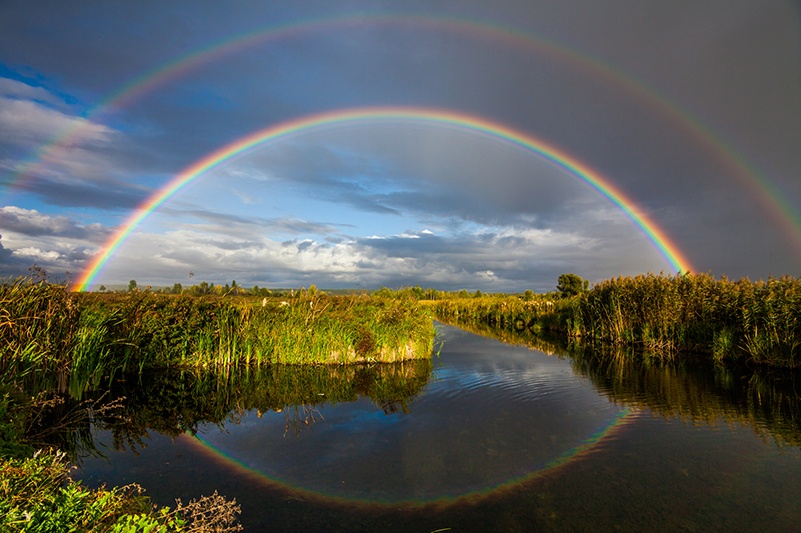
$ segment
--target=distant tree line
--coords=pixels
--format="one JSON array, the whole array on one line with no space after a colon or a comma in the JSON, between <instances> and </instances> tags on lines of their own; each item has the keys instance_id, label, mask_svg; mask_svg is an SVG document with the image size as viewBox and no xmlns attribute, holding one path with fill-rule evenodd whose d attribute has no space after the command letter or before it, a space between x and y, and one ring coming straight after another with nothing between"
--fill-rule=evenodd
<instances>
[{"instance_id":1,"label":"distant tree line","mask_svg":"<svg viewBox=\"0 0 801 533\"><path fill-rule=\"evenodd\" d=\"M314 284L306 288L270 289L255 285L250 288L241 287L234 279L230 284L212 284L206 281L187 286L175 282L172 287L150 288L140 289L136 280L129 280L127 292L143 290L160 294L186 294L194 296L214 295L219 296L245 296L290 298L303 293L320 293ZM522 293L485 293L480 290L470 291L463 289L456 291L445 291L429 287L425 288L417 285L392 289L384 286L370 294L383 298L401 298L417 300L435 300L481 298L487 296L499 297L518 296L525 301L532 301L536 295L533 290L527 290ZM589 290L589 282L572 273L559 275L555 292L545 293L549 297L571 297ZM107 289L102 284L98 290L104 293ZM343 292L349 293L354 291L344 290Z\"/></svg>"}]
</instances>

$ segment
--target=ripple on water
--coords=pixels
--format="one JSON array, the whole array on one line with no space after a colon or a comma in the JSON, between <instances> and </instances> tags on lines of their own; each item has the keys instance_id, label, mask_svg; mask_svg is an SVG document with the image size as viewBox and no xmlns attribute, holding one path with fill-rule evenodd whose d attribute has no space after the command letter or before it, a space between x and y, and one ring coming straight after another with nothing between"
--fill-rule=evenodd
<instances>
[{"instance_id":1,"label":"ripple on water","mask_svg":"<svg viewBox=\"0 0 801 533\"><path fill-rule=\"evenodd\" d=\"M225 432L211 430L203 437L213 448L265 475L288 484L344 498L395 501L438 499L489 490L569 459L574 450L583 449L607 427L617 423L621 409L597 393L586 379L572 373L568 362L527 348L511 346L459 331L449 331L431 383L409 405L408 413L384 414L368 401L320 406L321 421L296 436L284 436L285 417L272 413L259 418L245 416L246 424L226 428Z\"/></svg>"}]
</instances>

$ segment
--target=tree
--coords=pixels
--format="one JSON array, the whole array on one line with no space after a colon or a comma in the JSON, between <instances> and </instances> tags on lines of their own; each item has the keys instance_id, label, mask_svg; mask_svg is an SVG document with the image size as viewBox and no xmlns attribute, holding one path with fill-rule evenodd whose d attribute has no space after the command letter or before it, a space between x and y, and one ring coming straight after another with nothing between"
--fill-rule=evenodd
<instances>
[{"instance_id":1,"label":"tree","mask_svg":"<svg viewBox=\"0 0 801 533\"><path fill-rule=\"evenodd\" d=\"M174 294L181 294L182 290L182 284L180 283L176 283L173 285L172 292Z\"/></svg>"},{"instance_id":2,"label":"tree","mask_svg":"<svg viewBox=\"0 0 801 533\"><path fill-rule=\"evenodd\" d=\"M525 301L530 301L534 299L534 294L532 290L529 289L524 292L523 299Z\"/></svg>"},{"instance_id":3,"label":"tree","mask_svg":"<svg viewBox=\"0 0 801 533\"><path fill-rule=\"evenodd\" d=\"M99 288L99 291L102 292L106 291L106 287L103 285L102 284Z\"/></svg>"},{"instance_id":4,"label":"tree","mask_svg":"<svg viewBox=\"0 0 801 533\"><path fill-rule=\"evenodd\" d=\"M583 279L578 275L571 273L559 275L557 289L562 297L569 297L577 295L588 290L589 281Z\"/></svg>"},{"instance_id":5,"label":"tree","mask_svg":"<svg viewBox=\"0 0 801 533\"><path fill-rule=\"evenodd\" d=\"M129 292L133 292L137 290L137 283L135 280L131 280L129 281L128 290Z\"/></svg>"}]
</instances>

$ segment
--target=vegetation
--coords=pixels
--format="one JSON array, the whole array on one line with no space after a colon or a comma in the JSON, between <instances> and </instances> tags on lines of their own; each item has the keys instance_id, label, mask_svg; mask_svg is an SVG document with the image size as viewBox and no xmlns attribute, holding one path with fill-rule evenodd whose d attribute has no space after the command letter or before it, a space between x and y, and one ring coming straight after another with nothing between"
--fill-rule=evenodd
<instances>
[{"instance_id":1,"label":"vegetation","mask_svg":"<svg viewBox=\"0 0 801 533\"><path fill-rule=\"evenodd\" d=\"M93 294L71 293L61 286L27 279L18 279L0 286L0 372L21 377L29 374L57 381L56 387L79 396L78 386L94 386L120 373L154 367L229 366L274 363L322 363L387 362L430 357L435 333L430 317L408 300L387 300L364 296L330 297L316 292L301 292L293 300L265 300L156 295L137 291L121 294Z\"/></svg>"},{"instance_id":2,"label":"vegetation","mask_svg":"<svg viewBox=\"0 0 801 533\"><path fill-rule=\"evenodd\" d=\"M121 397L110 403L108 398L77 406L74 401L97 395L98 390L119 385L122 375L140 375L155 368L186 369L204 373L213 368L217 387L221 376L232 376L232 370L264 367L279 373L282 363L343 363L405 360L416 357L429 366L435 331L429 317L409 300L388 301L364 296L328 297L315 290L302 291L291 301L230 297L203 297L155 295L139 289L132 279L127 293L70 294L63 286L51 284L43 277L12 280L0 286L0 530L5 531L207 531L222 532L239 530L236 520L240 508L216 494L185 504L178 501L174 509L154 506L137 485L91 491L70 478L67 452L91 445L89 411L96 422L115 426L134 441L132 423L142 418L121 418L129 405ZM388 381L376 380L372 386L364 385L385 410L405 409L405 398ZM401 372L403 387L422 386L411 362L407 373ZM346 374L358 384L341 385L339 395L354 394L365 373ZM279 393L262 400L268 406L284 401ZM207 397L194 387L192 401ZM279 385L261 390L268 395ZM231 292L240 291L234 282Z\"/></svg>"},{"instance_id":3,"label":"vegetation","mask_svg":"<svg viewBox=\"0 0 801 533\"><path fill-rule=\"evenodd\" d=\"M771 438L780 446L801 446L801 397L798 393L798 373L766 366L755 367L739 364L722 365L699 354L680 358L642 357L642 352L635 346L623 344L571 342L563 336L549 336L527 330L501 329L475 323L461 323L460 327L481 335L495 338L505 343L528 347L561 358L568 358L574 371L589 378L598 392L617 404L646 411L670 419L678 417L696 424L717 424L721 420L750 426L760 437Z\"/></svg>"},{"instance_id":4,"label":"vegetation","mask_svg":"<svg viewBox=\"0 0 801 533\"><path fill-rule=\"evenodd\" d=\"M558 330L565 321L569 319L572 308L572 301L565 299L561 299L553 295L532 295L528 297L487 295L477 298L456 298L431 301L421 301L421 305L429 307L437 318L449 323L464 324L478 323L503 330L518 331L530 330L536 332L547 330Z\"/></svg>"},{"instance_id":5,"label":"vegetation","mask_svg":"<svg viewBox=\"0 0 801 533\"><path fill-rule=\"evenodd\" d=\"M63 453L37 453L27 458L0 458L0 530L10 532L23 532L88 531L121 533L134 532L219 532L238 531L242 529L235 522L240 509L217 494L184 504L178 499L175 509L154 507L143 494L143 489L135 484L109 489L90 490L69 478L69 467Z\"/></svg>"},{"instance_id":6,"label":"vegetation","mask_svg":"<svg viewBox=\"0 0 801 533\"><path fill-rule=\"evenodd\" d=\"M755 282L692 274L619 277L593 286L575 274L560 275L555 293L510 295L463 291L447 292L424 288L382 289L373 294L329 295L316 289L276 291L231 285L175 285L156 294L131 280L126 291L75 294L40 277L11 280L0 286L0 531L86 530L113 531L235 531L238 506L216 494L172 509L154 506L137 485L90 490L69 478L69 460L77 449L92 448L88 410L97 426L112 430L117 446L137 446L149 427L170 434L196 430L199 423L220 423L247 409L285 411L288 428L307 425L318 403L368 397L387 413L403 410L430 378L434 333L430 317L488 332L506 342L516 342L572 357L576 370L585 373L614 400L701 420L720 412L699 407L710 392L674 386L675 376L690 372L677 353L698 353L717 363L729 361L795 368L801 361L801 279L785 277ZM799 420L797 397L758 374L741 375L728 366L712 366L704 382L720 392L727 418L758 425L758 420ZM797 424L778 423L766 429L780 442L799 443ZM748 382L746 393L734 405L729 402L735 382ZM631 365L632 354L643 356L637 365Z\"/></svg>"},{"instance_id":7,"label":"vegetation","mask_svg":"<svg viewBox=\"0 0 801 533\"><path fill-rule=\"evenodd\" d=\"M673 355L680 350L709 353L718 361L746 358L754 363L793 368L801 364L801 280L788 276L755 282L745 279L734 282L724 278L718 279L706 274L686 275L622 277L602 282L578 299L570 332L586 338L608 341L612 343L638 345L650 351Z\"/></svg>"},{"instance_id":8,"label":"vegetation","mask_svg":"<svg viewBox=\"0 0 801 533\"><path fill-rule=\"evenodd\" d=\"M95 531L108 532L224 532L241 530L237 523L239 505L216 494L184 504L178 500L174 509L155 506L137 484L108 489L104 487L92 490L71 479L71 469L67 451L74 453L78 447L91 447L92 439L89 429L89 411L101 418L113 419L120 405L106 402L76 404L53 390L32 391L31 385L43 381L30 374L24 379L17 379L12 374L0 374L0 531L9 532Z\"/></svg>"},{"instance_id":9,"label":"vegetation","mask_svg":"<svg viewBox=\"0 0 801 533\"><path fill-rule=\"evenodd\" d=\"M562 297L569 297L578 295L588 290L589 282L588 280L584 280L579 276L572 273L560 275L558 279L557 290Z\"/></svg>"},{"instance_id":10,"label":"vegetation","mask_svg":"<svg viewBox=\"0 0 801 533\"><path fill-rule=\"evenodd\" d=\"M708 354L717 362L744 360L762 365L795 368L801 365L801 280L788 276L761 281L717 279L708 274L648 275L621 277L604 281L585 291L585 282L573 274L560 276L559 296L552 294L538 295L526 293L521 296L486 296L468 299L458 297L425 302L440 320L457 324L478 323L510 331L555 332L566 338L631 346L650 356L675 357L679 352Z\"/></svg>"}]
</instances>

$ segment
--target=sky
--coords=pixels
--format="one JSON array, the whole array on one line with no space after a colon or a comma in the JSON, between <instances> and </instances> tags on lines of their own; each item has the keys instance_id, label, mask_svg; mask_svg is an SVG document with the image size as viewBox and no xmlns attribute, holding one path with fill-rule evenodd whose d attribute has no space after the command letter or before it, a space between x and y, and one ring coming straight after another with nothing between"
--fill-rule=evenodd
<instances>
[{"instance_id":1,"label":"sky","mask_svg":"<svg viewBox=\"0 0 801 533\"><path fill-rule=\"evenodd\" d=\"M575 273L593 283L621 275L676 272L678 265L719 277L760 279L801 273L801 7L791 0L726 0L653 2L549 0L367 1L81 1L13 0L0 3L0 278L26 275L34 264L58 281L88 280L89 286L192 284L202 282L267 287L375 288L413 286L489 292L550 291L561 273ZM264 138L241 152L227 150L260 131ZM207 168L200 165L215 153L226 155ZM182 176L186 184L163 193Z\"/></svg>"}]
</instances>

